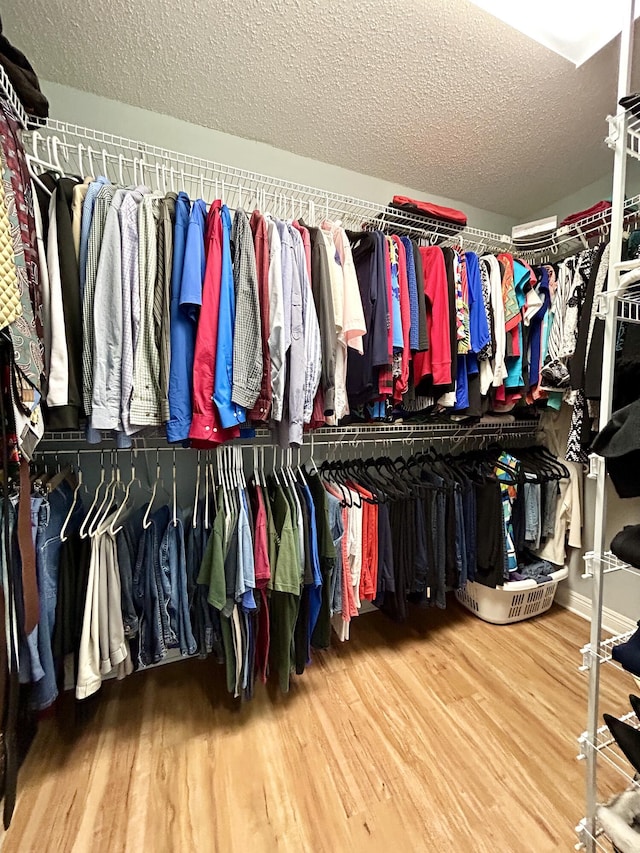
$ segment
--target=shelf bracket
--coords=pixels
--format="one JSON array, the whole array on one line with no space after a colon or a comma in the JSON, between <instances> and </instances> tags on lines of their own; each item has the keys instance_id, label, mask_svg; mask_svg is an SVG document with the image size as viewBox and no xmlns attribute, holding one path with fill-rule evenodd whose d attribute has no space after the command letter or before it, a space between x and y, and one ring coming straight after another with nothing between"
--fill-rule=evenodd
<instances>
[{"instance_id":1,"label":"shelf bracket","mask_svg":"<svg viewBox=\"0 0 640 853\"><path fill-rule=\"evenodd\" d=\"M596 453L591 453L589 456L589 471L587 475L588 479L596 480L603 476L605 472L604 458Z\"/></svg>"}]
</instances>

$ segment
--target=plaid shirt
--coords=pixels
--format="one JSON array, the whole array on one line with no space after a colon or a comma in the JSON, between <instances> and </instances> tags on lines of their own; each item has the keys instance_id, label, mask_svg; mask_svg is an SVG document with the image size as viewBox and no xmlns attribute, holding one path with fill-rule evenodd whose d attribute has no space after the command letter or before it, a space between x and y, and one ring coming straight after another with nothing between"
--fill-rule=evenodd
<instances>
[{"instance_id":1,"label":"plaid shirt","mask_svg":"<svg viewBox=\"0 0 640 853\"><path fill-rule=\"evenodd\" d=\"M240 406L251 409L259 396L263 371L261 318L255 254L251 229L246 213L241 209L237 209L234 216L231 238L231 242L236 309L234 328L232 401Z\"/></svg>"}]
</instances>

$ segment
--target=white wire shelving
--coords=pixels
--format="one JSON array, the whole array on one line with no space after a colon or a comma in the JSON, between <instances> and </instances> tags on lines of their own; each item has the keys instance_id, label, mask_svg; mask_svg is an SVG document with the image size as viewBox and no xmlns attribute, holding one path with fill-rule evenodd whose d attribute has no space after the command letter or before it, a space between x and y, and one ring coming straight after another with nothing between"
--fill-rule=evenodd
<instances>
[{"instance_id":1,"label":"white wire shelving","mask_svg":"<svg viewBox=\"0 0 640 853\"><path fill-rule=\"evenodd\" d=\"M586 731L578 738L579 749L578 760L584 761L588 758L589 752L593 752L620 776L625 788L633 787L640 788L640 779L636 778L628 761L617 745L607 726L603 725L596 730L595 739L591 739ZM574 849L579 850L595 844L595 849L611 852L612 846L596 820L593 833L589 829L589 823L585 817L576 827L576 832L579 840ZM618 718L635 729L640 729L640 722L634 713L630 712Z\"/></svg>"},{"instance_id":2,"label":"white wire shelving","mask_svg":"<svg viewBox=\"0 0 640 853\"><path fill-rule=\"evenodd\" d=\"M603 574L608 574L614 572L622 571L637 574L640 570L637 568L625 562L619 558L609 550L608 550L599 555L594 551L589 551L584 555L584 559L586 568L582 577L586 579L594 576L596 569L596 562L600 563Z\"/></svg>"},{"instance_id":3,"label":"white wire shelving","mask_svg":"<svg viewBox=\"0 0 640 853\"><path fill-rule=\"evenodd\" d=\"M623 669L613 658L613 648L627 642L634 635L635 629L624 633L607 638L594 647L589 643L584 646L580 652L583 658L583 664L579 669L584 672L589 670L594 658L600 663L611 663L618 668Z\"/></svg>"},{"instance_id":4,"label":"white wire shelving","mask_svg":"<svg viewBox=\"0 0 640 853\"><path fill-rule=\"evenodd\" d=\"M389 206L255 172L103 131L53 119L31 121L30 131L25 134L25 144L33 168L81 175L103 173L121 185L147 183L163 191L184 189L189 195L209 200L220 196L230 208L256 205L284 218L303 218L315 225L322 218L341 220L349 229L376 228L391 230L436 244L458 245L478 252L511 253L532 263L552 263L606 239L611 225L610 212L588 216L540 237L536 244L518 245L511 236L414 215ZM639 196L627 203L629 216L635 216L634 208L640 204Z\"/></svg>"},{"instance_id":5,"label":"white wire shelving","mask_svg":"<svg viewBox=\"0 0 640 853\"><path fill-rule=\"evenodd\" d=\"M16 117L22 128L27 128L28 118L25 110L3 66L0 64L0 95L9 102Z\"/></svg>"},{"instance_id":6,"label":"white wire shelving","mask_svg":"<svg viewBox=\"0 0 640 853\"><path fill-rule=\"evenodd\" d=\"M320 218L339 220L347 227L358 229L364 227L391 228L436 244L446 243L457 244L481 251L497 252L510 251L513 245L509 236L411 214L403 210L213 161L190 153L180 152L149 143L54 119L36 121L25 135L25 142L32 165L37 168L81 174L104 174L120 184L151 184L164 191L184 189L193 197L201 197L208 201L221 197L230 208L245 207L255 204L285 218L304 218L316 224Z\"/></svg>"},{"instance_id":7,"label":"white wire shelving","mask_svg":"<svg viewBox=\"0 0 640 853\"><path fill-rule=\"evenodd\" d=\"M634 159L640 160L640 116L636 116L629 109L628 111L608 116L607 120L609 124L609 132L606 141L610 148L614 149L620 136L626 134L626 155Z\"/></svg>"},{"instance_id":8,"label":"white wire shelving","mask_svg":"<svg viewBox=\"0 0 640 853\"><path fill-rule=\"evenodd\" d=\"M594 850L600 850L606 853L613 853L613 848L611 843L603 833L603 831L596 821L596 827L595 834L591 833L588 828L588 822L586 818L583 818L575 829L577 835L579 840L574 849L578 851L586 849L589 845Z\"/></svg>"},{"instance_id":9,"label":"white wire shelving","mask_svg":"<svg viewBox=\"0 0 640 853\"><path fill-rule=\"evenodd\" d=\"M585 760L589 751L593 750L603 757L606 762L622 776L626 784L640 787L640 780L636 781L634 777L633 770L627 759L620 750L606 725L597 728L595 740L592 741L585 730L578 739L580 750L577 760ZM618 718L636 729L640 729L640 722L634 713L630 712Z\"/></svg>"},{"instance_id":10,"label":"white wire shelving","mask_svg":"<svg viewBox=\"0 0 640 853\"><path fill-rule=\"evenodd\" d=\"M600 679L602 658L611 659L610 649L602 647L602 625L605 579L611 572L626 568L626 564L616 561L608 550L607 531L607 473L601 457L594 457L592 468L595 490L593 552L587 560L587 571L592 578L591 599L590 653L583 656L583 667L588 669L587 729L581 737L581 754L585 759L585 820L578 826L579 842L590 853L600 848L596 812L599 798L598 769L600 760L621 769L619 754L605 741L600 723ZM629 149L637 132L636 123L618 106L615 119L609 120L609 135L606 142L614 149L611 207L604 217L609 220L610 248L606 295L597 307L604 318L604 333L600 398L599 428L603 429L611 417L612 409L618 323L619 318L634 322L640 315L634 297L633 276L622 277L622 251L624 231L638 221L638 196L626 200L628 154L639 159L637 153ZM617 101L628 95L631 89L636 0L626 0L622 17L617 87ZM629 780L628 771L622 773Z\"/></svg>"}]
</instances>

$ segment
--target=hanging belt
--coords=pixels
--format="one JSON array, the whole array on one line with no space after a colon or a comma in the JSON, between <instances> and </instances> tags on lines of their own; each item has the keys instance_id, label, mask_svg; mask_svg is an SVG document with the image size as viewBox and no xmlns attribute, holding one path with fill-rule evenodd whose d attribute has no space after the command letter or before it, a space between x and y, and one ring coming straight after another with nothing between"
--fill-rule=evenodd
<instances>
[{"instance_id":1,"label":"hanging belt","mask_svg":"<svg viewBox=\"0 0 640 853\"><path fill-rule=\"evenodd\" d=\"M31 488L28 461L23 457L20 462L20 491L17 518L17 534L22 566L22 576L25 622L24 627L25 635L29 636L39 621L39 601L36 571L35 550L33 541L31 521Z\"/></svg>"}]
</instances>

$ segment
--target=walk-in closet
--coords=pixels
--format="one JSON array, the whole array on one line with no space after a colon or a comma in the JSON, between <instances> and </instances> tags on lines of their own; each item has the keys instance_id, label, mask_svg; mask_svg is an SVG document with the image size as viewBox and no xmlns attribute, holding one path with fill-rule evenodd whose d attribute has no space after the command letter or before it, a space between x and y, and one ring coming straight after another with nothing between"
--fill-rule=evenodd
<instances>
[{"instance_id":1,"label":"walk-in closet","mask_svg":"<svg viewBox=\"0 0 640 853\"><path fill-rule=\"evenodd\" d=\"M496 0L318 1L106 4L10 0L0 19L0 847L6 852L365 853L369 851L543 853L570 850L640 853L640 53L634 39L640 4L632 0L503 3Z\"/></svg>"}]
</instances>

